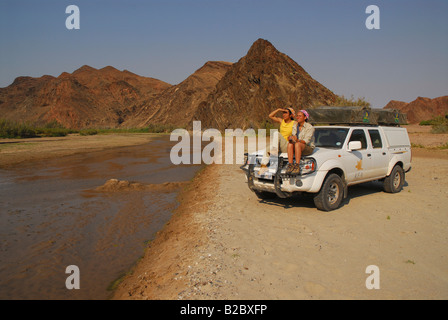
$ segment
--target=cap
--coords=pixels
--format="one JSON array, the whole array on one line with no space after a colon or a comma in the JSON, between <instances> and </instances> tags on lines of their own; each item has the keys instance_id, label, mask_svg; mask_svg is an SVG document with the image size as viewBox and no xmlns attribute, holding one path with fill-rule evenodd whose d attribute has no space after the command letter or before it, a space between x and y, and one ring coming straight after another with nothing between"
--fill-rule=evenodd
<instances>
[{"instance_id":1,"label":"cap","mask_svg":"<svg viewBox=\"0 0 448 320\"><path fill-rule=\"evenodd\" d=\"M301 110L298 112L301 112L305 115L307 119L309 119L309 115L307 111L305 110Z\"/></svg>"},{"instance_id":2,"label":"cap","mask_svg":"<svg viewBox=\"0 0 448 320\"><path fill-rule=\"evenodd\" d=\"M293 116L295 116L295 112L293 108L289 107L285 108L290 111Z\"/></svg>"}]
</instances>

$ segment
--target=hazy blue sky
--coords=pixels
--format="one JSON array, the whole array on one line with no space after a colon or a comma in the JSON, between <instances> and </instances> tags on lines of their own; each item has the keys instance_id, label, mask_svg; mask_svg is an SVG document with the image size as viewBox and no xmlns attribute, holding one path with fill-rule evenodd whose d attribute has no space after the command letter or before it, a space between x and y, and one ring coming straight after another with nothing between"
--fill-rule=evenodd
<instances>
[{"instance_id":1,"label":"hazy blue sky","mask_svg":"<svg viewBox=\"0 0 448 320\"><path fill-rule=\"evenodd\" d=\"M48 1L0 0L0 88L11 84L17 76L39 77L45 74L57 76L63 72L71 72L86 64L96 68L112 65L120 70L126 69L143 76L149 76L174 84L179 83L209 60L218 60L236 62L245 55L253 42L260 38L267 39L280 51L288 55L306 70L311 76L338 95L365 97L375 107L382 107L392 99L409 102L420 96L432 98L448 94L448 0L288 0L265 1L261 0L160 0L156 1L130 0L58 0ZM380 10L380 30L368 30L365 26L367 5L376 4ZM68 15L64 11L72 3L80 8L80 30L68 30L64 24Z\"/></svg>"}]
</instances>

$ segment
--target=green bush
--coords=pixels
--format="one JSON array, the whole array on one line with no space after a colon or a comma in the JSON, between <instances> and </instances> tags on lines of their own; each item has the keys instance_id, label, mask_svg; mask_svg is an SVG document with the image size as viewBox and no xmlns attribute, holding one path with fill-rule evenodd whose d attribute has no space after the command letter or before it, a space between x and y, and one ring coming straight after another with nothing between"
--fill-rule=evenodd
<instances>
[{"instance_id":1,"label":"green bush","mask_svg":"<svg viewBox=\"0 0 448 320\"><path fill-rule=\"evenodd\" d=\"M432 127L431 132L436 134L447 133L448 133L448 120L447 115L443 116L437 116L432 119L428 120L421 121L419 125L431 125Z\"/></svg>"},{"instance_id":2,"label":"green bush","mask_svg":"<svg viewBox=\"0 0 448 320\"><path fill-rule=\"evenodd\" d=\"M56 120L52 120L46 124L42 127L40 127L36 128L37 133L42 136L49 137L61 137L66 136L71 133L73 133L76 131L69 129L65 128L64 126L57 121Z\"/></svg>"},{"instance_id":3,"label":"green bush","mask_svg":"<svg viewBox=\"0 0 448 320\"><path fill-rule=\"evenodd\" d=\"M145 130L150 133L169 133L176 129L177 129L180 127L169 124L150 124Z\"/></svg>"},{"instance_id":4,"label":"green bush","mask_svg":"<svg viewBox=\"0 0 448 320\"><path fill-rule=\"evenodd\" d=\"M445 124L438 124L432 125L431 133L439 134L448 133L448 123L443 123Z\"/></svg>"},{"instance_id":5,"label":"green bush","mask_svg":"<svg viewBox=\"0 0 448 320\"><path fill-rule=\"evenodd\" d=\"M268 120L265 120L259 124L258 128L261 129L265 129L268 136L270 134L270 130L273 129L278 129L278 125L275 124Z\"/></svg>"},{"instance_id":6,"label":"green bush","mask_svg":"<svg viewBox=\"0 0 448 320\"><path fill-rule=\"evenodd\" d=\"M60 137L67 136L67 134L71 133L71 130L62 128L37 128L36 130L39 135L46 137Z\"/></svg>"},{"instance_id":7,"label":"green bush","mask_svg":"<svg viewBox=\"0 0 448 320\"><path fill-rule=\"evenodd\" d=\"M3 119L0 119L0 138L29 138L36 137L37 135L36 130L28 124L15 122Z\"/></svg>"},{"instance_id":8,"label":"green bush","mask_svg":"<svg viewBox=\"0 0 448 320\"><path fill-rule=\"evenodd\" d=\"M351 106L370 107L371 107L371 103L367 101L364 97L358 98L355 99L353 95L352 94L350 98L347 98L343 95L339 96L336 96L336 100L332 103L329 105L337 107ZM322 103L318 102L314 102L311 108L317 107L322 105Z\"/></svg>"},{"instance_id":9,"label":"green bush","mask_svg":"<svg viewBox=\"0 0 448 320\"><path fill-rule=\"evenodd\" d=\"M427 126L432 125L432 120L425 120L423 121L422 121L418 124L422 126Z\"/></svg>"},{"instance_id":10,"label":"green bush","mask_svg":"<svg viewBox=\"0 0 448 320\"><path fill-rule=\"evenodd\" d=\"M343 95L341 96L337 96L335 103L332 105L337 106L354 106L369 107L371 106L370 102L366 101L364 97L355 99L352 94L349 100L348 98Z\"/></svg>"},{"instance_id":11,"label":"green bush","mask_svg":"<svg viewBox=\"0 0 448 320\"><path fill-rule=\"evenodd\" d=\"M86 129L82 130L78 133L82 136L94 135L98 134L98 130L94 129Z\"/></svg>"}]
</instances>

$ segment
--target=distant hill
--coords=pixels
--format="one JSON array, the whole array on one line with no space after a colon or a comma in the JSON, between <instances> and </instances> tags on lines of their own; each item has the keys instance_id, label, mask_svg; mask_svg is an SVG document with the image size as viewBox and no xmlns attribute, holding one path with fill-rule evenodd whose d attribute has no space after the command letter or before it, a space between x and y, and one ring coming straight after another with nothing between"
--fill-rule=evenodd
<instances>
[{"instance_id":1,"label":"distant hill","mask_svg":"<svg viewBox=\"0 0 448 320\"><path fill-rule=\"evenodd\" d=\"M197 70L185 80L179 84L168 88L158 95L149 98L124 122L122 126L127 127L144 127L150 124L170 124L180 126L186 126L191 123L199 105L214 90L216 85L231 67L232 63L228 62L214 61L209 61Z\"/></svg>"},{"instance_id":2,"label":"distant hill","mask_svg":"<svg viewBox=\"0 0 448 320\"><path fill-rule=\"evenodd\" d=\"M448 114L448 96L442 96L434 99L419 97L415 100L409 103L393 100L388 103L383 109L396 109L403 113L407 113L407 119L409 123L419 123L425 120L430 120L436 116Z\"/></svg>"},{"instance_id":3,"label":"distant hill","mask_svg":"<svg viewBox=\"0 0 448 320\"><path fill-rule=\"evenodd\" d=\"M142 101L158 95L172 85L156 79L139 76L128 71L120 71L110 66L100 69L96 69L85 65L70 74L65 72L57 77L47 75L39 78L25 77L19 77L9 86L5 88L0 88L0 117L16 121L27 121L38 124L44 124L54 120L68 128L103 127L118 127L130 113L135 112L136 107L141 105Z\"/></svg>"},{"instance_id":4,"label":"distant hill","mask_svg":"<svg viewBox=\"0 0 448 320\"><path fill-rule=\"evenodd\" d=\"M0 89L0 118L44 124L55 120L66 127L75 129L109 127L143 127L153 124L171 125L191 128L193 120L202 120L202 128L254 128L263 127L268 120L268 113L277 108L291 106L296 109L309 108L318 105L333 105L338 97L330 90L314 79L298 64L287 55L278 51L268 40L258 39L252 45L245 56L235 63L219 61L209 61L178 85L172 85L157 79L140 76L125 70L120 71L110 66L100 69L84 66L70 74L65 72L57 77L47 75L39 78L19 77L10 86Z\"/></svg>"},{"instance_id":5,"label":"distant hill","mask_svg":"<svg viewBox=\"0 0 448 320\"><path fill-rule=\"evenodd\" d=\"M311 77L306 71L288 56L280 52L267 40L258 39L251 47L246 55L236 63L232 65L230 69L217 84L215 89L199 106L195 119L202 121L202 127L222 129L229 128L239 128L244 129L250 127L258 128L268 118L268 114L276 108L291 106L296 109L301 108L308 108L314 105L329 105L335 101L336 95Z\"/></svg>"}]
</instances>

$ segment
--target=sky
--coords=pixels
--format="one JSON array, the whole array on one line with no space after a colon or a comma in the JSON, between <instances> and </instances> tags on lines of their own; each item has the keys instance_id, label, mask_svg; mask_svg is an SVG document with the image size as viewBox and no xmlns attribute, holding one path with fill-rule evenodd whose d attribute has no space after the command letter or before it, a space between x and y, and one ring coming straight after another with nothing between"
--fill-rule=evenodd
<instances>
[{"instance_id":1,"label":"sky","mask_svg":"<svg viewBox=\"0 0 448 320\"><path fill-rule=\"evenodd\" d=\"M311 76L336 94L354 98L363 97L375 108L382 108L391 100L410 102L420 96L431 98L448 95L448 0L245 0L145 0L0 0L0 87L7 87L19 76L39 77L45 75L57 76L64 72L72 72L84 65L100 68L110 65L120 70L128 70L142 76L152 77L173 84L181 82L208 61L223 61L236 62L246 54L253 42L260 38L268 40L280 51L288 55L306 70ZM66 21L70 14L65 11L70 4L79 7L80 29L67 29ZM379 29L368 29L365 24L372 12L366 13L368 5L376 5L379 10Z\"/></svg>"}]
</instances>

